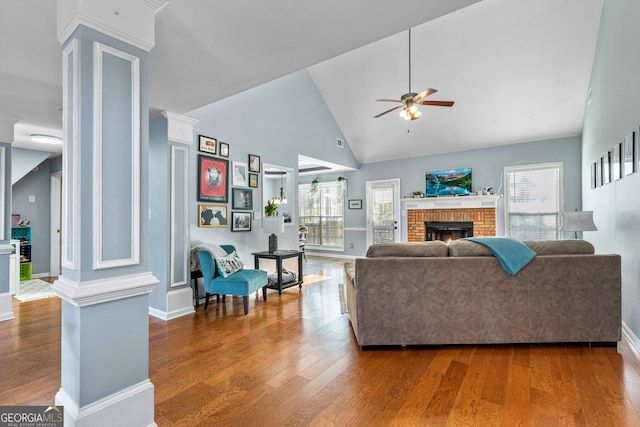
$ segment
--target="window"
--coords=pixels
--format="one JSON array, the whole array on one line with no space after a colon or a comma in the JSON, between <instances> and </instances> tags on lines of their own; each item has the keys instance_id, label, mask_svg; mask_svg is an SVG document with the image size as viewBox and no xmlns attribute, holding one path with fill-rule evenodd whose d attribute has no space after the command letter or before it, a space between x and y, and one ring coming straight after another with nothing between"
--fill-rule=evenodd
<instances>
[{"instance_id":1,"label":"window","mask_svg":"<svg viewBox=\"0 0 640 427\"><path fill-rule=\"evenodd\" d=\"M303 184L299 186L300 223L305 225L308 229L306 248L312 247L330 250L344 250L344 233L343 228L344 202L341 188L338 182L318 183L316 191L311 191L311 184Z\"/></svg>"},{"instance_id":2,"label":"window","mask_svg":"<svg viewBox=\"0 0 640 427\"><path fill-rule=\"evenodd\" d=\"M508 236L521 240L552 240L558 238L558 226L561 209L562 175L562 163L551 163L543 164L509 167L505 167L505 187L508 193L505 199L506 232Z\"/></svg>"}]
</instances>

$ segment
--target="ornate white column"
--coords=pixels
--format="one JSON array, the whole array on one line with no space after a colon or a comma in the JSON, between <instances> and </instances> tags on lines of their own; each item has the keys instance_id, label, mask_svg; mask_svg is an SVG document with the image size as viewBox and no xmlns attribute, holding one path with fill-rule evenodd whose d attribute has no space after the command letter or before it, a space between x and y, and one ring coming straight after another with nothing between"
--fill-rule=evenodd
<instances>
[{"instance_id":1,"label":"ornate white column","mask_svg":"<svg viewBox=\"0 0 640 427\"><path fill-rule=\"evenodd\" d=\"M0 321L10 320L14 318L12 310L12 302L10 290L10 255L12 251L12 247L10 243L11 237L11 203L12 199L11 172L11 144L14 139L14 125L20 118L4 114L0 114Z\"/></svg>"},{"instance_id":2,"label":"ornate white column","mask_svg":"<svg viewBox=\"0 0 640 427\"><path fill-rule=\"evenodd\" d=\"M154 45L155 11L164 4L148 0L113 1L91 0L58 0L58 35L63 51L63 125L64 131L63 164L62 274L52 287L62 299L62 384L55 400L57 405L64 405L65 425L80 426L116 425L123 426L154 426L154 388L148 377L148 295L159 282L150 271L148 255L148 107L148 52Z\"/></svg>"}]
</instances>

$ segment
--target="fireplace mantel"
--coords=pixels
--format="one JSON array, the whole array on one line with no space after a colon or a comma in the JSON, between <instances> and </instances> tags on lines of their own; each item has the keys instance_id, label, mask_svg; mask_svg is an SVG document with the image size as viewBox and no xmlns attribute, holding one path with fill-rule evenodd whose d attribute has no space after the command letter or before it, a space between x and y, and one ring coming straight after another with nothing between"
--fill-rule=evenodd
<instances>
[{"instance_id":1,"label":"fireplace mantel","mask_svg":"<svg viewBox=\"0 0 640 427\"><path fill-rule=\"evenodd\" d=\"M495 194L493 195L476 195L464 196L442 197L414 198L405 198L401 199L403 209L410 210L441 209L466 209L489 208L497 208L497 200L502 196Z\"/></svg>"}]
</instances>

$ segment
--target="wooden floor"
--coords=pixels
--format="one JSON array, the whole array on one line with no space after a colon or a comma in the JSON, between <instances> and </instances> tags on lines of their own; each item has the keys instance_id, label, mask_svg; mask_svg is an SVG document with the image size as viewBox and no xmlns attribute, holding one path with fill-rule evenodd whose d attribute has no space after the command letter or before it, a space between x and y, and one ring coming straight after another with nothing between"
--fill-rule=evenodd
<instances>
[{"instance_id":1,"label":"wooden floor","mask_svg":"<svg viewBox=\"0 0 640 427\"><path fill-rule=\"evenodd\" d=\"M305 286L284 291L281 297L271 290L265 303L252 295L249 314L243 315L242 298L229 298L224 302L213 302L207 310L167 322L150 317L150 378L155 386L155 419L159 426L448 426L640 426L640 357L625 340L616 347L594 348L580 345L456 346L361 351L355 340L347 316L340 313L339 284L343 282L340 262L323 262L310 258L306 265ZM24 303L14 302L15 320L0 323L0 405L51 405L60 385L60 300L56 298Z\"/></svg>"}]
</instances>

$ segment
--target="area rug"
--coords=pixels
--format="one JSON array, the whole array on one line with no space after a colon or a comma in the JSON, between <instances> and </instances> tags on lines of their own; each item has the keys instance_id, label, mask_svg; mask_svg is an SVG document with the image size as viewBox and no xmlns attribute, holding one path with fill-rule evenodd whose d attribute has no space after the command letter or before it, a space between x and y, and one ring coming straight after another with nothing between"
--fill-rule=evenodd
<instances>
[{"instance_id":1,"label":"area rug","mask_svg":"<svg viewBox=\"0 0 640 427\"><path fill-rule=\"evenodd\" d=\"M345 284L342 283L338 285L339 295L340 306L341 314L343 314L348 313L348 309L346 299L346 295Z\"/></svg>"},{"instance_id":2,"label":"area rug","mask_svg":"<svg viewBox=\"0 0 640 427\"><path fill-rule=\"evenodd\" d=\"M32 301L35 300L52 297L55 297L56 295L51 289L51 283L49 283L40 279L30 279L32 280L24 281L20 282L20 287L21 291L20 295L14 295L14 298L22 302Z\"/></svg>"}]
</instances>

